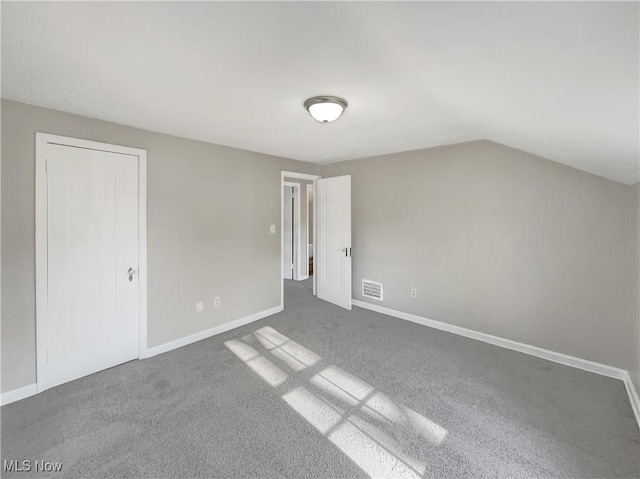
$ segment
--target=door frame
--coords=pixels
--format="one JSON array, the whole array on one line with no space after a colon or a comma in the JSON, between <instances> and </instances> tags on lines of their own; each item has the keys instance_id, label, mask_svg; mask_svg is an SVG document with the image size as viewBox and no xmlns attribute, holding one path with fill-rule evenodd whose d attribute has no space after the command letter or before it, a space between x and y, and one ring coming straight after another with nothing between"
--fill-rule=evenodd
<instances>
[{"instance_id":1,"label":"door frame","mask_svg":"<svg viewBox=\"0 0 640 479\"><path fill-rule=\"evenodd\" d=\"M304 279L300 274L299 266L300 262L299 254L300 246L301 229L300 214L301 184L296 182L284 181L283 187L290 187L294 189L292 194L294 206L293 210L292 225L291 224L293 234L292 245L293 266L292 273L292 280L299 280ZM283 228L282 232L283 246L284 249L284 199L283 201ZM282 256L284 264L284 250Z\"/></svg>"},{"instance_id":2,"label":"door frame","mask_svg":"<svg viewBox=\"0 0 640 479\"><path fill-rule=\"evenodd\" d=\"M280 271L281 301L280 306L284 309L284 281L282 273L282 266L284 262L284 218L283 214L284 204L284 194L285 178L293 179L312 180L314 184L314 192L316 180L322 178L320 175L316 175L304 173L281 170L280 193L280 245ZM316 295L316 275L314 270L313 281L313 294ZM314 245L316 242L316 215L314 210ZM300 211L298 207L298 212Z\"/></svg>"},{"instance_id":3,"label":"door frame","mask_svg":"<svg viewBox=\"0 0 640 479\"><path fill-rule=\"evenodd\" d=\"M44 133L36 132L35 163L36 189L35 207L36 211L35 232L36 286L36 381L38 393L48 389L46 355L48 347L46 329L48 325L47 311L48 291L47 277L48 273L48 224L47 209L48 205L47 184L47 162L46 153L48 144L138 156L138 279L139 283L138 292L138 359L144 358L147 348L147 199L146 150Z\"/></svg>"},{"instance_id":4,"label":"door frame","mask_svg":"<svg viewBox=\"0 0 640 479\"><path fill-rule=\"evenodd\" d=\"M315 180L314 183L306 185L306 199L305 203L306 213L306 220L307 242L304 246L305 246L305 269L307 279L309 276L309 261L310 257L309 252L309 240L311 240L313 249L314 257L314 272L315 270L315 247L314 238L310 238L308 233L309 231L309 197L311 191L314 201L311 210L313 210L314 214L313 213L314 222L311 223L314 227L314 234L315 236L315 190L314 188L315 184Z\"/></svg>"}]
</instances>

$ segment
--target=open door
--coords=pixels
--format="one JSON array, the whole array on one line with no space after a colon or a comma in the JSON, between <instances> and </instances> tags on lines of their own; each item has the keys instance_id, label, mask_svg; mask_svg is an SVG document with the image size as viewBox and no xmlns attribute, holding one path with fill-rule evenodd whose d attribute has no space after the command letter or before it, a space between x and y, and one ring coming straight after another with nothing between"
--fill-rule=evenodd
<instances>
[{"instance_id":1,"label":"open door","mask_svg":"<svg viewBox=\"0 0 640 479\"><path fill-rule=\"evenodd\" d=\"M316 182L316 192L317 215L316 219L317 231L316 263L317 269L317 291L318 297L347 309L351 310L351 295L352 291L351 280L351 175L321 179Z\"/></svg>"}]
</instances>

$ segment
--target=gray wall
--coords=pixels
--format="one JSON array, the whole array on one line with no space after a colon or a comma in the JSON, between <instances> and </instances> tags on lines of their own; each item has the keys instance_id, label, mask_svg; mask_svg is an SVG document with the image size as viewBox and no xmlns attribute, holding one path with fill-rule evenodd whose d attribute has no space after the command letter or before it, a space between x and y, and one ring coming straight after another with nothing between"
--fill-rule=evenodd
<instances>
[{"instance_id":1,"label":"gray wall","mask_svg":"<svg viewBox=\"0 0 640 479\"><path fill-rule=\"evenodd\" d=\"M2 324L2 392L35 383L35 348L34 197L34 157L35 132L44 132L146 149L148 153L148 344L153 347L280 304L280 170L286 170L317 174L316 165L164 135L10 101L2 100ZM205 310L200 314L195 312L195 301L205 301ZM212 309L214 296L221 296L221 307ZM276 235L269 234L269 224L277 225Z\"/></svg>"},{"instance_id":2,"label":"gray wall","mask_svg":"<svg viewBox=\"0 0 640 479\"><path fill-rule=\"evenodd\" d=\"M149 347L153 347L280 304L280 234L269 235L269 224L280 225L280 169L326 175L353 174L353 233L354 297L360 300L360 281L364 277L385 283L385 306L630 370L640 389L640 324L638 272L638 227L640 211L638 186L626 186L494 143L482 141L335 164L323 167L164 135L8 101L2 99L2 392L35 382L34 209L34 133L39 131L147 149L148 155ZM195 301L205 301L205 312L195 313ZM222 297L222 306L214 310L211 305L214 296ZM418 299L409 298L410 287L418 288Z\"/></svg>"},{"instance_id":3,"label":"gray wall","mask_svg":"<svg viewBox=\"0 0 640 479\"><path fill-rule=\"evenodd\" d=\"M322 168L323 177L352 174L353 260L353 296L357 299L609 365L637 371L638 361L631 353L638 345L638 314L634 310L629 278L631 211L638 214L630 199L633 188L491 142L480 141L333 164ZM363 278L384 283L384 303L361 298L360 285ZM418 289L417 299L409 297L412 286Z\"/></svg>"}]
</instances>

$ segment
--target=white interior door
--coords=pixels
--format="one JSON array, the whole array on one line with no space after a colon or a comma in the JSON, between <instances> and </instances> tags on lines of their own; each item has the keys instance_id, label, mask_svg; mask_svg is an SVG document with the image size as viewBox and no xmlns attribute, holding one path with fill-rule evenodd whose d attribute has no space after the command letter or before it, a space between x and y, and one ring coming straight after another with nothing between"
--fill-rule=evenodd
<instances>
[{"instance_id":1,"label":"white interior door","mask_svg":"<svg viewBox=\"0 0 640 479\"><path fill-rule=\"evenodd\" d=\"M339 177L320 179L316 182L315 200L317 204L316 231L317 244L315 250L316 255L315 262L317 269L317 293L319 298L326 300L347 309L351 309L351 179L350 175Z\"/></svg>"},{"instance_id":2,"label":"white interior door","mask_svg":"<svg viewBox=\"0 0 640 479\"><path fill-rule=\"evenodd\" d=\"M294 187L290 186L284 186L283 218L284 222L283 232L284 238L283 273L283 277L286 279L293 279L294 259L294 229L293 225L294 211Z\"/></svg>"},{"instance_id":3,"label":"white interior door","mask_svg":"<svg viewBox=\"0 0 640 479\"><path fill-rule=\"evenodd\" d=\"M45 375L46 387L51 387L119 364L137 358L139 353L138 285L138 156L52 144L46 145L47 222L47 290L46 321L39 321L38 338L46 341L46 357L37 359L46 361Z\"/></svg>"}]
</instances>

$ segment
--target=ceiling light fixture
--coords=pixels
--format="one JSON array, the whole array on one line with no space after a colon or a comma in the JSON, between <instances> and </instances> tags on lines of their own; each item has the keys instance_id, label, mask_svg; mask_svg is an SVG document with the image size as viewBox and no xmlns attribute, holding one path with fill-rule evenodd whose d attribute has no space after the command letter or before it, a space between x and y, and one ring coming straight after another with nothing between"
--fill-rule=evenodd
<instances>
[{"instance_id":1,"label":"ceiling light fixture","mask_svg":"<svg viewBox=\"0 0 640 479\"><path fill-rule=\"evenodd\" d=\"M313 118L319 122L324 123L332 122L338 119L349 104L344 99L332 96L318 96L307 99L304 103L304 106Z\"/></svg>"}]
</instances>

